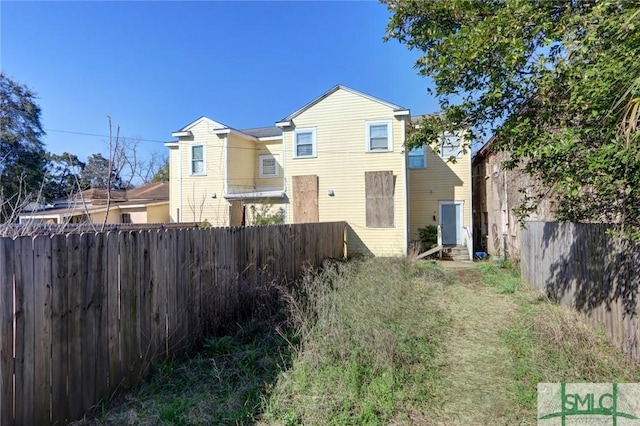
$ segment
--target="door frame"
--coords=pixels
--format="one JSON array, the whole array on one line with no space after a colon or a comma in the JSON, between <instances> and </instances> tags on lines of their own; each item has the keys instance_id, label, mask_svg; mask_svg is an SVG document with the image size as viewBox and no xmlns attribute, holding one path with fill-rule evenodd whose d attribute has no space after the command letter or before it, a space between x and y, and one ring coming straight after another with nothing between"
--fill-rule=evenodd
<instances>
[{"instance_id":1,"label":"door frame","mask_svg":"<svg viewBox=\"0 0 640 426\"><path fill-rule=\"evenodd\" d=\"M459 205L461 206L457 220L459 227L457 235L456 245L462 245L463 238L464 218L464 200L439 200L438 202L439 222L439 226L442 226L443 215L442 212L442 207L445 205Z\"/></svg>"}]
</instances>

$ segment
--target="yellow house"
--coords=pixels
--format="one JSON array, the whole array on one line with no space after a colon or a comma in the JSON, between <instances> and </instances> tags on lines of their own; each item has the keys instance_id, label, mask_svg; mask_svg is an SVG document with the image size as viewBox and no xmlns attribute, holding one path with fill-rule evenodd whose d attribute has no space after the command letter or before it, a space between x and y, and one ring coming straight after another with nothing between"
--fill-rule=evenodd
<instances>
[{"instance_id":1,"label":"yellow house","mask_svg":"<svg viewBox=\"0 0 640 426\"><path fill-rule=\"evenodd\" d=\"M270 127L238 130L206 117L198 119L172 134L178 140L165 144L170 150L170 215L173 222L207 221L215 226L235 226L253 223L257 211L265 209L280 213L286 223L344 221L348 222L347 253L392 256L406 254L410 243L418 238L418 229L430 225L441 225L443 245L462 246L471 240L471 192L470 155L462 154L460 139L452 134L443 139L442 157L427 147L407 152L403 146L411 119L410 110L344 86L338 85ZM455 164L442 159L457 156Z\"/></svg>"}]
</instances>

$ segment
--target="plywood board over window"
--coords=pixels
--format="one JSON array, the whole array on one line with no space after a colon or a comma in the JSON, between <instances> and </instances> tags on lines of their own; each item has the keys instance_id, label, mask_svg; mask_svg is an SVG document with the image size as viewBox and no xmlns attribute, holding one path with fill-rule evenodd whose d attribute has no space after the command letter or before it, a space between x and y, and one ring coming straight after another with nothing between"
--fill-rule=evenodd
<instances>
[{"instance_id":1,"label":"plywood board over window","mask_svg":"<svg viewBox=\"0 0 640 426\"><path fill-rule=\"evenodd\" d=\"M392 171L378 171L374 172L365 172L366 221L366 226L374 228L392 227L395 225L394 218L394 177Z\"/></svg>"},{"instance_id":2,"label":"plywood board over window","mask_svg":"<svg viewBox=\"0 0 640 426\"><path fill-rule=\"evenodd\" d=\"M319 221L318 199L318 175L304 175L302 176L292 176L293 202L293 213L295 223L307 223Z\"/></svg>"}]
</instances>

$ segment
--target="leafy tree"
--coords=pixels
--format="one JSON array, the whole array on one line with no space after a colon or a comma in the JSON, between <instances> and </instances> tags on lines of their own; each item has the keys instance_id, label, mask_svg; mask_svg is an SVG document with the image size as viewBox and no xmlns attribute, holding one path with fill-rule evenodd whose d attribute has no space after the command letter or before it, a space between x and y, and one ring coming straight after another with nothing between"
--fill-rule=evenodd
<instances>
[{"instance_id":1,"label":"leafy tree","mask_svg":"<svg viewBox=\"0 0 640 426\"><path fill-rule=\"evenodd\" d=\"M162 164L157 169L157 170L153 176L151 182L169 182L169 162L168 158L165 157Z\"/></svg>"},{"instance_id":2,"label":"leafy tree","mask_svg":"<svg viewBox=\"0 0 640 426\"><path fill-rule=\"evenodd\" d=\"M633 1L528 1L524 0L484 1L455 0L441 1L406 0L385 0L392 14L386 39L394 39L424 53L415 64L419 73L432 78L435 84L434 94L440 103L443 114L425 118L413 132L407 145L416 146L435 140L445 130L469 128L473 138L481 138L491 133L496 135L496 149L509 150L511 157L508 167L522 167L541 188L549 188L557 201L557 215L560 220L618 222L640 230L640 152L637 148L640 88L640 34L637 27L640 15L640 3ZM520 209L524 213L533 209L540 194L533 192Z\"/></svg>"},{"instance_id":3,"label":"leafy tree","mask_svg":"<svg viewBox=\"0 0 640 426\"><path fill-rule=\"evenodd\" d=\"M40 138L45 134L40 121L41 111L35 101L36 97L35 93L26 86L16 82L0 71L0 221L8 220L21 203L39 192L44 177L46 162L45 150Z\"/></svg>"},{"instance_id":4,"label":"leafy tree","mask_svg":"<svg viewBox=\"0 0 640 426\"><path fill-rule=\"evenodd\" d=\"M48 201L69 196L75 192L89 188L89 184L81 178L82 172L86 164L81 162L76 155L65 152L61 155L51 153L47 154L48 162L44 188L43 189L43 197Z\"/></svg>"},{"instance_id":5,"label":"leafy tree","mask_svg":"<svg viewBox=\"0 0 640 426\"><path fill-rule=\"evenodd\" d=\"M81 173L82 180L88 183L89 187L103 189L126 189L126 186L123 182L118 170L113 162L106 158L101 153L97 153L91 155Z\"/></svg>"}]
</instances>

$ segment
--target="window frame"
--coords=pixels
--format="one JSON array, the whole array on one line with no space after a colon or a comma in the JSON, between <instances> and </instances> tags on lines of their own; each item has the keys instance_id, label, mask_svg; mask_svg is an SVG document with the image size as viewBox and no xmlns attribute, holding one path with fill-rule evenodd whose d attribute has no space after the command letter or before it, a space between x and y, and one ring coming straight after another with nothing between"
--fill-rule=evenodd
<instances>
[{"instance_id":1,"label":"window frame","mask_svg":"<svg viewBox=\"0 0 640 426\"><path fill-rule=\"evenodd\" d=\"M259 174L260 178L279 178L279 168L278 155L267 154L265 155L259 155ZM274 174L264 174L264 160L268 160L273 158L275 166Z\"/></svg>"},{"instance_id":2,"label":"window frame","mask_svg":"<svg viewBox=\"0 0 640 426\"><path fill-rule=\"evenodd\" d=\"M393 152L393 124L392 120L367 120L365 123L365 149L367 153L376 153ZM387 149L373 149L371 146L371 127L378 126L382 125L386 125L387 129Z\"/></svg>"},{"instance_id":3,"label":"window frame","mask_svg":"<svg viewBox=\"0 0 640 426\"><path fill-rule=\"evenodd\" d=\"M295 129L293 133L293 137L292 146L293 150L292 154L293 154L292 158L296 159L313 158L317 158L317 150L316 127L312 128L305 128ZM298 155L298 134L306 134L311 133L311 141L312 153L309 155Z\"/></svg>"},{"instance_id":4,"label":"window frame","mask_svg":"<svg viewBox=\"0 0 640 426\"><path fill-rule=\"evenodd\" d=\"M206 176L206 151L205 144L201 143L196 144L191 144L189 152L190 160L190 176ZM194 148L198 147L202 147L202 159L194 159ZM196 161L202 162L202 172L196 173L195 170L194 165Z\"/></svg>"},{"instance_id":5,"label":"window frame","mask_svg":"<svg viewBox=\"0 0 640 426\"><path fill-rule=\"evenodd\" d=\"M440 157L444 159L452 158L461 158L462 154L462 143L461 136L457 133L446 132L441 135L440 142ZM444 156L444 145L447 140L452 137L457 138L458 142L458 152L454 155L450 155Z\"/></svg>"},{"instance_id":6,"label":"window frame","mask_svg":"<svg viewBox=\"0 0 640 426\"><path fill-rule=\"evenodd\" d=\"M134 222L132 222L131 213L127 212L122 212L121 215L120 220L121 218L121 223L125 224L130 224Z\"/></svg>"},{"instance_id":7,"label":"window frame","mask_svg":"<svg viewBox=\"0 0 640 426\"><path fill-rule=\"evenodd\" d=\"M410 169L425 169L427 166L427 156L426 145L422 145L421 147L417 147L412 149L408 151L407 156L407 167ZM422 158L422 165L420 166L412 166L411 163L411 158L413 157ZM422 149L422 153L421 155L411 154L418 149Z\"/></svg>"}]
</instances>

